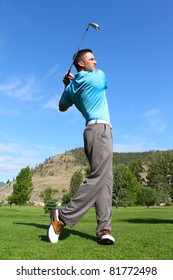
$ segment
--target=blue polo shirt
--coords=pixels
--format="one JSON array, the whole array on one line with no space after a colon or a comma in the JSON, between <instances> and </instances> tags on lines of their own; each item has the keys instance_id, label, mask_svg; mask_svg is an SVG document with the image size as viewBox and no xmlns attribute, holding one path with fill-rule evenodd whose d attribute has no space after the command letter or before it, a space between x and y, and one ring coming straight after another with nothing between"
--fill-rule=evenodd
<instances>
[{"instance_id":1,"label":"blue polo shirt","mask_svg":"<svg viewBox=\"0 0 173 280\"><path fill-rule=\"evenodd\" d=\"M61 101L63 105L70 107L74 104L84 117L86 121L86 123L91 120L104 120L110 122L110 117L109 113L108 106L105 89L109 86L105 75L103 71L99 70L94 70L92 71L82 71L76 74L75 77L66 88L63 96Z\"/></svg>"}]
</instances>

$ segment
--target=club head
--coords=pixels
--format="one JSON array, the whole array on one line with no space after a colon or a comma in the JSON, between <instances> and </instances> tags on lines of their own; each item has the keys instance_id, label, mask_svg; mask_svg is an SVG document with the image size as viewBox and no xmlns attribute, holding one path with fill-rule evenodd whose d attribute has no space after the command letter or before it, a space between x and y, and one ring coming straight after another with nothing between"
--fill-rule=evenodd
<instances>
[{"instance_id":1,"label":"club head","mask_svg":"<svg viewBox=\"0 0 173 280\"><path fill-rule=\"evenodd\" d=\"M91 26L98 31L100 28L98 24L94 23L89 23L90 27Z\"/></svg>"}]
</instances>

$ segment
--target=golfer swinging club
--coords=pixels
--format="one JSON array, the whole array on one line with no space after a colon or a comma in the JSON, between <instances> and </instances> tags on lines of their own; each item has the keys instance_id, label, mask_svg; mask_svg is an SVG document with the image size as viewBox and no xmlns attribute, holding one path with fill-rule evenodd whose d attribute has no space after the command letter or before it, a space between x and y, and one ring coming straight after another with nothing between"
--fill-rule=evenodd
<instances>
[{"instance_id":1,"label":"golfer swinging club","mask_svg":"<svg viewBox=\"0 0 173 280\"><path fill-rule=\"evenodd\" d=\"M58 243L60 233L65 225L72 227L76 224L93 205L95 205L96 217L97 224L96 229L96 239L98 243L105 244L114 244L115 240L111 233L112 205L112 136L109 112L108 107L105 90L108 85L105 74L100 70L96 70L96 60L91 50L89 49L84 49L79 51L75 57L74 64L78 73L74 75L71 73L66 73L63 80L65 87L59 103L59 110L63 112L67 110L74 104L84 117L86 122L86 127L84 131L84 147L85 153L90 165L90 174L80 186L74 196L66 206L64 209L53 209L51 217L51 222L48 229L48 237L51 243Z\"/></svg>"}]
</instances>

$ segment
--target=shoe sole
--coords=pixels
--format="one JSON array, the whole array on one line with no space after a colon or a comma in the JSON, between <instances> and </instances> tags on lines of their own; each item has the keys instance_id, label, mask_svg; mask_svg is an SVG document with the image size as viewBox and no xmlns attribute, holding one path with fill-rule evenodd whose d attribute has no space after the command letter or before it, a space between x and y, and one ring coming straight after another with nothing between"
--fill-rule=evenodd
<instances>
[{"instance_id":1,"label":"shoe sole","mask_svg":"<svg viewBox=\"0 0 173 280\"><path fill-rule=\"evenodd\" d=\"M108 234L105 235L98 239L98 243L105 245L112 245L116 242L115 241L114 237Z\"/></svg>"},{"instance_id":2,"label":"shoe sole","mask_svg":"<svg viewBox=\"0 0 173 280\"><path fill-rule=\"evenodd\" d=\"M58 210L56 209L57 210L53 210L52 213L51 218L51 222L48 229L48 233L47 233L49 241L52 243L57 243L59 240L59 234L56 234L54 230L54 228L52 224L53 219L54 215L55 212L56 214L56 220L59 221L58 214Z\"/></svg>"}]
</instances>

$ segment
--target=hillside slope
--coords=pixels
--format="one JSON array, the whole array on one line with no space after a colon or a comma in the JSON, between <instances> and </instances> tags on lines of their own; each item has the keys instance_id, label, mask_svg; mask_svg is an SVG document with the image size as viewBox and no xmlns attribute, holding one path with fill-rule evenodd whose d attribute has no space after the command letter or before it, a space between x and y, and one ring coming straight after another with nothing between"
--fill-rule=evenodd
<instances>
[{"instance_id":1,"label":"hillside slope","mask_svg":"<svg viewBox=\"0 0 173 280\"><path fill-rule=\"evenodd\" d=\"M63 194L68 190L70 186L70 182L71 178L75 171L79 170L83 171L85 167L85 163L87 163L85 156L82 149L76 153L82 154L82 160L79 160L80 156L76 156L75 150L67 152L45 160L45 162L38 165L32 171L33 190L31 198L31 201L35 201L37 202L42 200L39 196L42 191L47 188L50 187L57 190L56 197L58 201L61 201ZM12 194L13 188L13 183L10 183L0 188L0 201L6 200L8 196Z\"/></svg>"}]
</instances>

